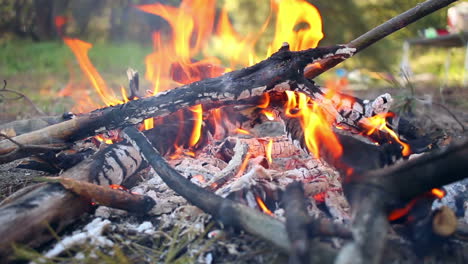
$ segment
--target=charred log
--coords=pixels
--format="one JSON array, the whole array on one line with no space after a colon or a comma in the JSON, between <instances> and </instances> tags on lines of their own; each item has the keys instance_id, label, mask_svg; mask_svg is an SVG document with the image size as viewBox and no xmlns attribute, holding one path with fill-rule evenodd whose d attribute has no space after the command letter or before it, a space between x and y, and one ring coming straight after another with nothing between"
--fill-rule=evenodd
<instances>
[{"instance_id":1,"label":"charred log","mask_svg":"<svg viewBox=\"0 0 468 264\"><path fill-rule=\"evenodd\" d=\"M17 196L2 203L0 210L0 251L0 258L5 259L11 254L12 244L22 244L32 247L36 247L54 238L48 228L52 228L56 232L60 232L83 214L92 210L91 202L67 190L58 183L39 183L29 192ZM100 184L123 184L123 182L131 180L131 176L142 166L142 160L139 154L132 146L116 144L101 151L62 174L60 176Z\"/></svg>"},{"instance_id":2,"label":"charred log","mask_svg":"<svg viewBox=\"0 0 468 264\"><path fill-rule=\"evenodd\" d=\"M302 90L308 93L303 83L308 82L308 86L314 86L302 76L304 66L321 58L329 56L349 56L354 51L342 46L336 46L329 48L318 48L295 52L289 51L287 47L283 48L268 59L248 68L228 73L216 78L207 79L164 92L160 93L156 96L131 101L125 104L101 109L49 127L15 137L14 140L24 145L31 144L60 143L73 141L94 135L104 131L139 124L145 119L158 116L165 116L179 109L205 103L211 103L227 105L235 102L240 99L244 99L260 95L267 91ZM0 141L0 155L6 155L19 147L8 140ZM315 93L321 93L317 88Z\"/></svg>"}]
</instances>

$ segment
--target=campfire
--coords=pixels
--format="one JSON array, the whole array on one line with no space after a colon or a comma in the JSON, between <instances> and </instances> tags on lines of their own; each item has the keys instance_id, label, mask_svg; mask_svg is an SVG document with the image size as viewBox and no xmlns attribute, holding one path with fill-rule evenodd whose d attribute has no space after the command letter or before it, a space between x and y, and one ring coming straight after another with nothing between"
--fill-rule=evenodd
<instances>
[{"instance_id":1,"label":"campfire","mask_svg":"<svg viewBox=\"0 0 468 264\"><path fill-rule=\"evenodd\" d=\"M90 93L77 90L72 80L59 94L73 98L76 103L71 112L46 125L25 131L16 123L1 125L0 162L7 163L22 159L19 167L47 172L48 176L36 178L39 183L25 187L0 203L0 257L8 262L26 254L25 246L42 252L33 258L35 262L58 259L67 254L79 259L85 254L78 249L87 244L92 245L86 254L126 254L133 262L242 262L240 250L274 248L274 253L255 255L254 262L281 261L286 255L291 263L371 263L432 261L437 262L465 262L467 224L462 202L450 207L446 199L459 200L462 194L451 191L466 177L468 146L465 141L443 146L421 131L411 121L390 111L393 99L388 93L364 100L332 87L325 87L313 82L314 78L389 34L455 1L428 1L379 26L348 44L325 47L317 46L323 37L321 17L317 9L305 0L271 1L271 13L265 20L259 34L242 36L235 31L226 9L216 13L216 1L183 0L178 7L160 4L134 6L139 10L161 17L170 24L170 33L153 33L153 52L146 57L144 77L131 67L127 69L128 85L117 92L106 84L88 56L92 44L64 35L62 28L67 22L67 17L56 16L55 24L94 91ZM266 54L257 54L256 49L260 37L271 24L275 32ZM225 50L224 57L215 57L211 50ZM249 248L258 239L264 242Z\"/></svg>"}]
</instances>

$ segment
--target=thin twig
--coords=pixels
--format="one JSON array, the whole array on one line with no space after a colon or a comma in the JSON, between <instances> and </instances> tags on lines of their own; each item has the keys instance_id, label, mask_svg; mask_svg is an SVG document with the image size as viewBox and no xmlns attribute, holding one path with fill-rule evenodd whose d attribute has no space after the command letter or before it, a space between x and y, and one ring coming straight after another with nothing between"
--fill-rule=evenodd
<instances>
[{"instance_id":1,"label":"thin twig","mask_svg":"<svg viewBox=\"0 0 468 264\"><path fill-rule=\"evenodd\" d=\"M20 92L8 89L6 89L7 83L6 79L5 81L4 79L4 85L2 89L0 91L3 92L12 93L18 96L18 98L14 98L10 100L16 100L23 99L29 103L27 104L30 104L38 114L42 115L46 115L43 111L36 106L31 99L24 94Z\"/></svg>"},{"instance_id":2,"label":"thin twig","mask_svg":"<svg viewBox=\"0 0 468 264\"><path fill-rule=\"evenodd\" d=\"M435 102L433 102L433 104L438 106L447 111L455 121L459 124L462 129L463 132L467 131L466 130L464 125L463 124L449 108L442 104Z\"/></svg>"},{"instance_id":3,"label":"thin twig","mask_svg":"<svg viewBox=\"0 0 468 264\"><path fill-rule=\"evenodd\" d=\"M68 145L64 144L58 144L58 146L38 145L24 145L18 142L7 135L2 133L0 133L0 137L2 137L9 141L18 146L15 150L6 154L2 155L0 155L0 163L3 163L12 161L18 158L19 157L23 156L22 153L26 153L26 152L30 155L36 154L37 153L41 153L45 151L53 151L62 150Z\"/></svg>"},{"instance_id":4,"label":"thin twig","mask_svg":"<svg viewBox=\"0 0 468 264\"><path fill-rule=\"evenodd\" d=\"M0 137L2 137L18 146L19 148L23 148L24 146L20 143L13 139L9 136L3 133L0 133Z\"/></svg>"}]
</instances>

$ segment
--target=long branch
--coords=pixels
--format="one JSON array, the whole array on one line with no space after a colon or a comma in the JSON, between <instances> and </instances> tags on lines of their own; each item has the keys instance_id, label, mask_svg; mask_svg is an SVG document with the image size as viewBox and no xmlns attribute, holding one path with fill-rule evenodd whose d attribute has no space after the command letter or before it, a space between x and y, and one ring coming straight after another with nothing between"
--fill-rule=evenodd
<instances>
[{"instance_id":1,"label":"long branch","mask_svg":"<svg viewBox=\"0 0 468 264\"><path fill-rule=\"evenodd\" d=\"M356 48L356 53L370 46L380 40L391 34L428 15L458 0L428 0L419 4L411 9L385 22L360 36L347 44L348 47ZM327 58L319 62L321 67L313 67L307 68L304 74L308 78L312 79L334 67L346 59L347 58Z\"/></svg>"}]
</instances>

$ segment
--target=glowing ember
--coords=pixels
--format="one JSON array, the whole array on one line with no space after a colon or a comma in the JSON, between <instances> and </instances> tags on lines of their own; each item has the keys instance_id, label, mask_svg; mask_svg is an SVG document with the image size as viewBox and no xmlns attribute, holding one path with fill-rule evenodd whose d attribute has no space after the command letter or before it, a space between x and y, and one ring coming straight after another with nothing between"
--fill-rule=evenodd
<instances>
[{"instance_id":1,"label":"glowing ember","mask_svg":"<svg viewBox=\"0 0 468 264\"><path fill-rule=\"evenodd\" d=\"M268 161L268 164L271 164L272 162L272 157L271 155L272 151L273 141L274 140L270 139L265 149L265 153L267 161Z\"/></svg>"},{"instance_id":2,"label":"glowing ember","mask_svg":"<svg viewBox=\"0 0 468 264\"><path fill-rule=\"evenodd\" d=\"M323 192L313 195L314 200L319 203L321 203L325 202L326 192Z\"/></svg>"},{"instance_id":3,"label":"glowing ember","mask_svg":"<svg viewBox=\"0 0 468 264\"><path fill-rule=\"evenodd\" d=\"M261 210L265 213L271 216L275 215L271 212L271 211L266 205L263 201L259 196L256 196L256 201Z\"/></svg>"},{"instance_id":4,"label":"glowing ember","mask_svg":"<svg viewBox=\"0 0 468 264\"><path fill-rule=\"evenodd\" d=\"M275 114L273 112L266 110L262 110L262 112L266 117L268 120L273 121L275 118Z\"/></svg>"},{"instance_id":5,"label":"glowing ember","mask_svg":"<svg viewBox=\"0 0 468 264\"><path fill-rule=\"evenodd\" d=\"M411 150L409 145L401 141L396 133L391 129L387 126L386 118L390 115L392 114L390 113L382 113L384 114L379 114L372 117L367 118L368 123L371 127L367 133L367 135L371 135L372 134L377 130L385 131L386 132L390 135L403 147L402 152L403 156L408 156L411 154Z\"/></svg>"},{"instance_id":6,"label":"glowing ember","mask_svg":"<svg viewBox=\"0 0 468 264\"><path fill-rule=\"evenodd\" d=\"M154 128L154 119L152 118L147 118L149 119L145 119L144 122L144 130L148 130Z\"/></svg>"},{"instance_id":7,"label":"glowing ember","mask_svg":"<svg viewBox=\"0 0 468 264\"><path fill-rule=\"evenodd\" d=\"M250 132L246 130L241 128L237 128L235 131L235 133L247 135L250 135Z\"/></svg>"},{"instance_id":8,"label":"glowing ember","mask_svg":"<svg viewBox=\"0 0 468 264\"><path fill-rule=\"evenodd\" d=\"M201 183L205 183L206 181L203 175L199 174L198 175L194 175L193 178L196 179Z\"/></svg>"},{"instance_id":9,"label":"glowing ember","mask_svg":"<svg viewBox=\"0 0 468 264\"><path fill-rule=\"evenodd\" d=\"M303 93L297 93L290 91L286 91L288 100L285 106L285 112L286 116L299 119L304 133L304 141L308 149L315 157L320 158L320 150L319 146L323 146L336 158L341 156L343 150L331 127L331 125L327 119L321 108Z\"/></svg>"},{"instance_id":10,"label":"glowing ember","mask_svg":"<svg viewBox=\"0 0 468 264\"><path fill-rule=\"evenodd\" d=\"M431 190L431 192L433 195L439 199L443 199L441 198L445 197L446 194L444 190L436 188L435 188Z\"/></svg>"},{"instance_id":11,"label":"glowing ember","mask_svg":"<svg viewBox=\"0 0 468 264\"><path fill-rule=\"evenodd\" d=\"M113 143L112 139L105 138L105 137L101 135L97 135L93 138L97 139L100 142L108 144L113 144Z\"/></svg>"},{"instance_id":12,"label":"glowing ember","mask_svg":"<svg viewBox=\"0 0 468 264\"><path fill-rule=\"evenodd\" d=\"M120 185L116 184L112 184L110 185L109 186L109 187L115 190L120 190L129 192L127 191L130 191L126 188Z\"/></svg>"}]
</instances>

